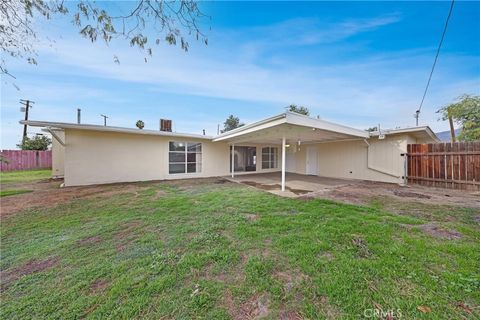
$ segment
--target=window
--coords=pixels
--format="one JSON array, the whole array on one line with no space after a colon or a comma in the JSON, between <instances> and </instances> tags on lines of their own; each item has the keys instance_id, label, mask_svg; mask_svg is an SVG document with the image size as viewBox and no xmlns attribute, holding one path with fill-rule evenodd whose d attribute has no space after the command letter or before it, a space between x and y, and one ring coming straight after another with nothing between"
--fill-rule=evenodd
<instances>
[{"instance_id":1,"label":"window","mask_svg":"<svg viewBox=\"0 0 480 320\"><path fill-rule=\"evenodd\" d=\"M278 168L278 148L276 147L265 147L263 148L262 149L262 169L271 169Z\"/></svg>"},{"instance_id":2,"label":"window","mask_svg":"<svg viewBox=\"0 0 480 320\"><path fill-rule=\"evenodd\" d=\"M201 172L202 160L202 144L193 142L179 142L175 141L169 143L169 174L186 173L190 173Z\"/></svg>"}]
</instances>

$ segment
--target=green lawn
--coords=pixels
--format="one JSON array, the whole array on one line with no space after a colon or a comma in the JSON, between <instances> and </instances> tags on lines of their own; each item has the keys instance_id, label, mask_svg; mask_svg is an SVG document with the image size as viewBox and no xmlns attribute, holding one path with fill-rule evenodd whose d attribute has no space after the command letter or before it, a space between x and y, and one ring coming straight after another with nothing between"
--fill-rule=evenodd
<instances>
[{"instance_id":1,"label":"green lawn","mask_svg":"<svg viewBox=\"0 0 480 320\"><path fill-rule=\"evenodd\" d=\"M34 190L24 189L10 189L8 190L0 190L0 197L4 197L9 196L26 193L32 192Z\"/></svg>"},{"instance_id":2,"label":"green lawn","mask_svg":"<svg viewBox=\"0 0 480 320\"><path fill-rule=\"evenodd\" d=\"M395 215L384 211L380 199L369 206L356 206L321 200L287 199L240 185L203 180L191 184L175 182L137 184L137 190L128 193L79 199L53 207L32 209L2 220L1 239L2 298L0 303L2 319L33 318L69 319L73 318L226 319L245 319L257 316L275 319L280 317L329 318L358 319L370 315L372 309L393 310L404 319L474 319L479 316L480 292L480 228L477 219L479 213L471 209L458 209L439 206L431 209L441 217L438 223L445 230L457 230L462 238L450 240L434 237L424 232L421 225L432 223L432 215Z\"/></svg>"},{"instance_id":3,"label":"green lawn","mask_svg":"<svg viewBox=\"0 0 480 320\"><path fill-rule=\"evenodd\" d=\"M0 172L0 181L2 185L7 184L19 183L51 178L51 170L49 169L47 170L30 170L22 171L4 172Z\"/></svg>"}]
</instances>

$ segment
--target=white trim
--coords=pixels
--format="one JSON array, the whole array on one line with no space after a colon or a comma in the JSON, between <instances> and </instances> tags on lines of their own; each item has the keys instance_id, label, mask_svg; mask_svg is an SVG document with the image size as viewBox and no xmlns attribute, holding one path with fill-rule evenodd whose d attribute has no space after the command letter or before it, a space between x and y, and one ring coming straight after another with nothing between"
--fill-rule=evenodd
<instances>
[{"instance_id":1,"label":"white trim","mask_svg":"<svg viewBox=\"0 0 480 320\"><path fill-rule=\"evenodd\" d=\"M232 142L231 149L231 177L234 178L234 168L235 170L234 166L235 162L234 157L235 153L234 155L234 148L235 144L233 143Z\"/></svg>"},{"instance_id":2,"label":"white trim","mask_svg":"<svg viewBox=\"0 0 480 320\"><path fill-rule=\"evenodd\" d=\"M271 118L245 126L235 129L214 138L213 139L214 142L221 141L234 138L240 136L255 132L261 130L273 127L282 124L286 123L285 117L274 117L276 118ZM247 143L249 142L244 142Z\"/></svg>"},{"instance_id":3,"label":"white trim","mask_svg":"<svg viewBox=\"0 0 480 320\"><path fill-rule=\"evenodd\" d=\"M316 129L334 132L354 136L365 138L369 138L369 133L363 130L357 129L343 125L334 123L319 119L312 118L307 116L291 112L286 112L287 123L302 126L311 127Z\"/></svg>"},{"instance_id":4,"label":"white trim","mask_svg":"<svg viewBox=\"0 0 480 320\"><path fill-rule=\"evenodd\" d=\"M287 124L332 132L338 133L361 138L367 138L370 136L368 132L361 130L338 124L290 112L286 112L274 117L263 120L226 132L214 138L213 141L221 141L235 138L283 124Z\"/></svg>"},{"instance_id":5,"label":"white trim","mask_svg":"<svg viewBox=\"0 0 480 320\"><path fill-rule=\"evenodd\" d=\"M58 143L59 142L64 148L66 144L65 143L55 132L51 127L47 127L47 128L41 130L50 133L55 139Z\"/></svg>"},{"instance_id":6,"label":"white trim","mask_svg":"<svg viewBox=\"0 0 480 320\"><path fill-rule=\"evenodd\" d=\"M426 133L433 141L437 142L437 143L442 141L440 140L429 126L422 126L418 127L407 128L393 129L389 129L381 130L381 134L390 135L394 134L411 133ZM380 134L380 132L376 131L372 132L370 132L370 136L373 137L378 137Z\"/></svg>"}]
</instances>

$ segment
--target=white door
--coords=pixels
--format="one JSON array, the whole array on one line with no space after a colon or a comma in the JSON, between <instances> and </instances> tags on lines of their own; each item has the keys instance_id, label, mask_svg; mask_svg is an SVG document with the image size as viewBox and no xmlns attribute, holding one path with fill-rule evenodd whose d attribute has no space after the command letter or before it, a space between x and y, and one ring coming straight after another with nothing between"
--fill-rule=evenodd
<instances>
[{"instance_id":1,"label":"white door","mask_svg":"<svg viewBox=\"0 0 480 320\"><path fill-rule=\"evenodd\" d=\"M306 152L306 174L309 175L317 175L318 161L318 150L317 146L308 146Z\"/></svg>"}]
</instances>

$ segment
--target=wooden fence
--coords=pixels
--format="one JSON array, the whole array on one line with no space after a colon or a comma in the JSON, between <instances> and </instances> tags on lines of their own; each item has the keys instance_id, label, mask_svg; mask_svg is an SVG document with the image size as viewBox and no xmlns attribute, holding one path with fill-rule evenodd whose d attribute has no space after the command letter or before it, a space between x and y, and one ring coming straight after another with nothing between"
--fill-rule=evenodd
<instances>
[{"instance_id":1,"label":"wooden fence","mask_svg":"<svg viewBox=\"0 0 480 320\"><path fill-rule=\"evenodd\" d=\"M407 147L407 157L406 166L408 183L414 183L428 186L441 187L470 190L480 190L480 141L475 142L439 143L433 144L409 144Z\"/></svg>"},{"instance_id":2,"label":"wooden fence","mask_svg":"<svg viewBox=\"0 0 480 320\"><path fill-rule=\"evenodd\" d=\"M2 157L5 161L0 161L0 171L7 171L26 170L48 168L52 168L52 154L51 150L43 151L19 150L2 150L0 153Z\"/></svg>"}]
</instances>

